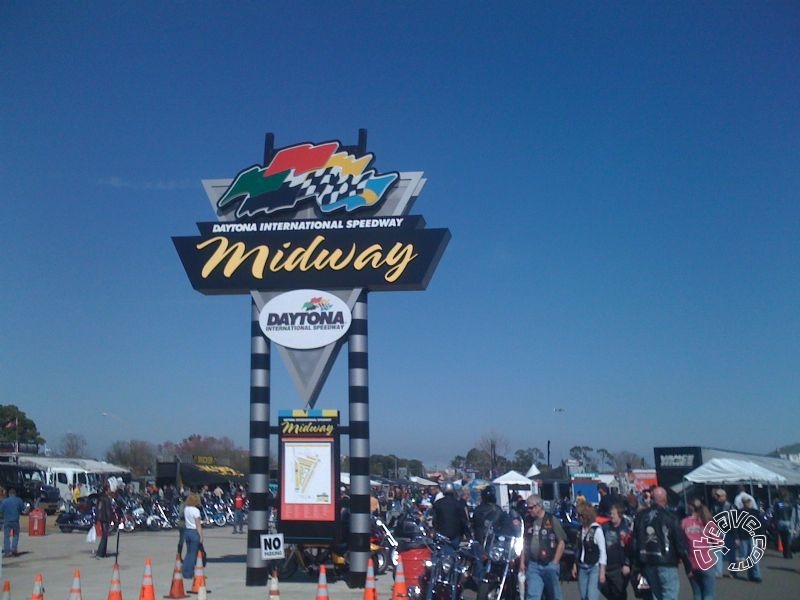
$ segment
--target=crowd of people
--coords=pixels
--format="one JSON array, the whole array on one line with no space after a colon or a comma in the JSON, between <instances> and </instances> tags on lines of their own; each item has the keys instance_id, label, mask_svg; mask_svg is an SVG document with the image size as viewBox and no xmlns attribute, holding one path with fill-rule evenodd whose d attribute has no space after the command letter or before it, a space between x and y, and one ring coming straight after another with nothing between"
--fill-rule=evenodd
<instances>
[{"instance_id":1,"label":"crowd of people","mask_svg":"<svg viewBox=\"0 0 800 600\"><path fill-rule=\"evenodd\" d=\"M524 575L526 600L561 599L561 561L570 544L574 560L571 575L578 583L581 600L597 600L602 595L611 600L628 598L629 590L639 597L661 600L677 600L680 586L679 567L684 569L696 600L715 599L717 580L725 576L761 584L762 572L760 564L767 532L779 539L784 558L790 559L800 528L797 501L784 489L766 516L755 499L741 485L731 501L723 487L711 490L712 505L708 507L701 498L694 498L684 506L670 505L667 491L662 487L654 487L621 497L604 484L599 484L597 507L580 495L573 502L568 499L552 504L553 512L539 495L533 494L524 499L517 494L511 495L505 519L524 531L524 550L520 558L519 570ZM466 493L459 499L452 484L445 483L418 498L418 507L430 513L434 529L449 539L455 548L466 535L480 540L485 533L484 523L497 518L498 509L492 488L484 488L480 504L471 511ZM578 526L573 540L568 536L563 519L566 514L577 514ZM401 501L414 501L400 490Z\"/></svg>"}]
</instances>

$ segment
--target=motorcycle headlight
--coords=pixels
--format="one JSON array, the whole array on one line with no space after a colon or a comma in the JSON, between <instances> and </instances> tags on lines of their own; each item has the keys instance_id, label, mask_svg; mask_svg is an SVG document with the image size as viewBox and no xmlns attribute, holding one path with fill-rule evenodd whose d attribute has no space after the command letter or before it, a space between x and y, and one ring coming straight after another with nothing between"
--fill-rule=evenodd
<instances>
[{"instance_id":1,"label":"motorcycle headlight","mask_svg":"<svg viewBox=\"0 0 800 600\"><path fill-rule=\"evenodd\" d=\"M455 562L453 556L449 556L442 559L441 563L442 573L446 574L450 573L454 566Z\"/></svg>"},{"instance_id":2,"label":"motorcycle headlight","mask_svg":"<svg viewBox=\"0 0 800 600\"><path fill-rule=\"evenodd\" d=\"M512 548L515 556L521 556L523 551L524 545L524 540L522 536L518 536L520 537L515 537L512 543Z\"/></svg>"}]
</instances>

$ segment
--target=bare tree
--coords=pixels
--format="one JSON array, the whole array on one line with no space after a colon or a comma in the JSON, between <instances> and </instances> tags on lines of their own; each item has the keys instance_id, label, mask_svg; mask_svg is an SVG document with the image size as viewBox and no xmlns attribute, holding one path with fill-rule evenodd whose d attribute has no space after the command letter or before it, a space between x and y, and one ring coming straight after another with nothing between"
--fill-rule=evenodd
<instances>
[{"instance_id":1,"label":"bare tree","mask_svg":"<svg viewBox=\"0 0 800 600\"><path fill-rule=\"evenodd\" d=\"M82 435L76 433L68 432L61 438L60 453L63 456L69 458L86 458L87 439Z\"/></svg>"},{"instance_id":2,"label":"bare tree","mask_svg":"<svg viewBox=\"0 0 800 600\"><path fill-rule=\"evenodd\" d=\"M128 467L136 475L141 476L152 474L157 458L157 451L155 445L146 441L132 440L127 441L117 441L109 448L106 454L106 460L112 463Z\"/></svg>"},{"instance_id":3,"label":"bare tree","mask_svg":"<svg viewBox=\"0 0 800 600\"><path fill-rule=\"evenodd\" d=\"M625 450L621 450L614 454L613 459L615 470L619 472L625 472L629 469L643 468L647 468L648 466L646 459L639 455L633 452Z\"/></svg>"}]
</instances>

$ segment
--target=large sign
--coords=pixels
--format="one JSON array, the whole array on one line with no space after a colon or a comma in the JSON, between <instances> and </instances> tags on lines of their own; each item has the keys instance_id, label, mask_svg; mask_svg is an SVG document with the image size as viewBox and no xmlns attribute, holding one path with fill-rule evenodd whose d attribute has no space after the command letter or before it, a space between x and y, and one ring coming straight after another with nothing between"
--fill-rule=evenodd
<instances>
[{"instance_id":1,"label":"large sign","mask_svg":"<svg viewBox=\"0 0 800 600\"><path fill-rule=\"evenodd\" d=\"M339 500L338 496L339 464L338 458L339 414L337 410L279 411L279 458L281 479L279 487L279 518L278 529L290 539L302 538L308 541L324 539L334 539L338 533ZM312 535L308 526L314 524Z\"/></svg>"},{"instance_id":2,"label":"large sign","mask_svg":"<svg viewBox=\"0 0 800 600\"><path fill-rule=\"evenodd\" d=\"M220 180L205 182L219 221L215 223L198 223L199 236L172 237L192 287L205 294L236 294L257 291L283 291L301 288L365 288L371 291L418 290L426 288L450 237L448 229L426 229L422 216L407 216L408 211L423 182L418 174L378 173L372 166L374 156L371 152L360 156L334 141L318 144L303 143L279 150L267 166L254 165L243 170L231 181Z\"/></svg>"}]
</instances>

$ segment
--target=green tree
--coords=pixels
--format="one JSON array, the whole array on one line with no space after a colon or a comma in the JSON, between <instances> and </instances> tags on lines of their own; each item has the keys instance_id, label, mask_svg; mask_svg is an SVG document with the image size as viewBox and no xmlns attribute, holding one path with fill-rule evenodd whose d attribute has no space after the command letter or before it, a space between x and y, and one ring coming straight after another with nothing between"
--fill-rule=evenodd
<instances>
[{"instance_id":1,"label":"green tree","mask_svg":"<svg viewBox=\"0 0 800 600\"><path fill-rule=\"evenodd\" d=\"M614 455L604 448L599 448L596 452L600 458L600 464L601 468L607 465L613 468L614 466Z\"/></svg>"},{"instance_id":2,"label":"green tree","mask_svg":"<svg viewBox=\"0 0 800 600\"><path fill-rule=\"evenodd\" d=\"M467 454L466 459L466 466L476 471L476 474L480 477L488 477L491 466L491 462L489 453L481 449L475 448L471 448Z\"/></svg>"},{"instance_id":3,"label":"green tree","mask_svg":"<svg viewBox=\"0 0 800 600\"><path fill-rule=\"evenodd\" d=\"M46 440L42 437L38 431L35 422L27 417L26 413L18 408L16 405L0 405L0 441L27 443L44 444Z\"/></svg>"}]
</instances>

